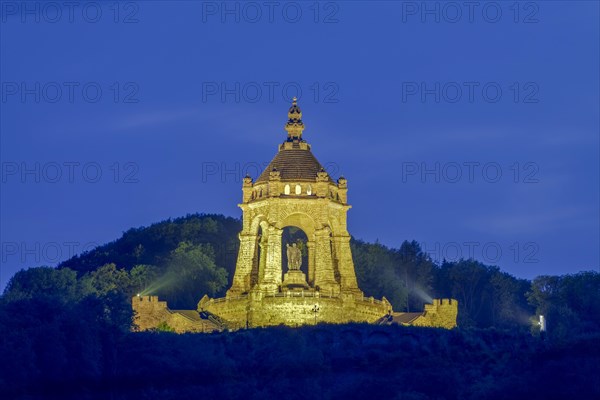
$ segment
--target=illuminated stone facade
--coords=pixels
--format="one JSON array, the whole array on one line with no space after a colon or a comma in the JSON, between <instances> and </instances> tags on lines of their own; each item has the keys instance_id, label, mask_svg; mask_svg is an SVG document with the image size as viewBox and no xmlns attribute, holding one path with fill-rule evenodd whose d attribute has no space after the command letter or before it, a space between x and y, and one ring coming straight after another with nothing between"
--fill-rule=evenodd
<instances>
[{"instance_id":1,"label":"illuminated stone facade","mask_svg":"<svg viewBox=\"0 0 600 400\"><path fill-rule=\"evenodd\" d=\"M436 301L420 314L393 313L391 304L385 299L365 298L357 283L347 228L347 212L351 207L347 201L347 180L342 177L334 181L314 156L310 145L302 137L304 127L301 111L295 99L288 112L287 137L269 165L254 182L249 176L243 179L241 210L243 226L239 235L240 245L233 282L224 298L210 299L205 295L199 303L197 314L205 317L210 316L213 329L233 329L284 324L294 326L321 322L334 323L360 322L397 323L451 328L455 326L457 305L456 301ZM206 331L208 322L203 325L188 321L191 317L182 311L172 311L156 299L134 298L133 303L138 315L136 323L140 330L152 328L163 320L178 331ZM281 244L285 227L294 227L303 231L307 239L306 273L301 270L297 258L289 259L297 248ZM288 266L283 265L283 251L288 253Z\"/></svg>"},{"instance_id":2,"label":"illuminated stone facade","mask_svg":"<svg viewBox=\"0 0 600 400\"><path fill-rule=\"evenodd\" d=\"M287 140L279 146L277 155L254 183L250 177L245 178L243 184L243 200L239 206L243 212L243 228L240 234L240 248L232 286L227 293L227 297L234 297L254 291L270 296L286 290L289 285L284 285L282 259L282 232L285 227L293 226L302 230L308 238L308 274L306 283L309 290L315 290L328 295L349 294L358 297L363 296L357 284L350 246L350 236L346 228L347 212L351 207L347 203L347 180L341 177L335 183L311 152L311 146L302 139L303 124L301 111L295 101L288 113L288 122L285 127L288 133Z\"/></svg>"}]
</instances>

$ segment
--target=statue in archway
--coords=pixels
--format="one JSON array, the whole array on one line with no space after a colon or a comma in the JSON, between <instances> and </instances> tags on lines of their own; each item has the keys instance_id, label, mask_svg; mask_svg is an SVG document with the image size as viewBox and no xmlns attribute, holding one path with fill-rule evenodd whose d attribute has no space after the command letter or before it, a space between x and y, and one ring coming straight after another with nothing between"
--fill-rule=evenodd
<instances>
[{"instance_id":1,"label":"statue in archway","mask_svg":"<svg viewBox=\"0 0 600 400\"><path fill-rule=\"evenodd\" d=\"M295 242L293 245L286 244L287 250L288 270L300 270L301 262L302 258L300 249Z\"/></svg>"}]
</instances>

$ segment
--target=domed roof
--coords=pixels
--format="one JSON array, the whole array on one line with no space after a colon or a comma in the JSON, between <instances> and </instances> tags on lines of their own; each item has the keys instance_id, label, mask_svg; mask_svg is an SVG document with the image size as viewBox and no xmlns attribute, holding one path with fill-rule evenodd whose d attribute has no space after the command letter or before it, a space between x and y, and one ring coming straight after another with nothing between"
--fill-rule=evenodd
<instances>
[{"instance_id":1,"label":"domed roof","mask_svg":"<svg viewBox=\"0 0 600 400\"><path fill-rule=\"evenodd\" d=\"M267 182L271 171L275 169L280 172L280 177L282 181L292 180L293 181L309 181L314 182L319 171L325 171L323 167L311 152L309 146L301 146L300 143L294 143L290 146L281 146L279 151L272 160L268 166L261 174L256 181L258 183L263 182ZM330 176L329 181L333 182Z\"/></svg>"},{"instance_id":2,"label":"domed roof","mask_svg":"<svg viewBox=\"0 0 600 400\"><path fill-rule=\"evenodd\" d=\"M292 105L288 111L288 121L285 126L288 136L285 142L279 146L279 151L272 160L268 166L261 174L256 181L256 183L265 182L269 181L270 173L275 170L279 172L280 179L283 181L315 181L319 172L325 171L323 167L311 152L310 147L302 138L302 133L304 126L302 119L302 112L297 104L297 98L294 97ZM334 181L328 176L329 182Z\"/></svg>"}]
</instances>

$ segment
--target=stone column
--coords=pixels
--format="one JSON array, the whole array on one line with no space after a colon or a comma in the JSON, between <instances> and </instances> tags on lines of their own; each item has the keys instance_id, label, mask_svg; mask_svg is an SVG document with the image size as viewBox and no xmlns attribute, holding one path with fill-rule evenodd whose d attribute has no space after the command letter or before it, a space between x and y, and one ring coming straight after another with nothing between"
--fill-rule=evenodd
<instances>
[{"instance_id":1,"label":"stone column","mask_svg":"<svg viewBox=\"0 0 600 400\"><path fill-rule=\"evenodd\" d=\"M315 278L315 242L310 240L307 242L308 256L308 264L307 268L308 272L308 282L310 286L314 286Z\"/></svg>"},{"instance_id":2,"label":"stone column","mask_svg":"<svg viewBox=\"0 0 600 400\"><path fill-rule=\"evenodd\" d=\"M249 287L251 291L258 283L262 272L261 265L261 259L263 259L266 246L266 237L259 235L257 235L257 244L255 247L255 254L253 259L253 263L252 272L250 278L250 283Z\"/></svg>"},{"instance_id":3,"label":"stone column","mask_svg":"<svg viewBox=\"0 0 600 400\"><path fill-rule=\"evenodd\" d=\"M265 232L259 242L260 252L258 270L258 276L257 283L262 282L264 277L266 264L268 244L268 237Z\"/></svg>"},{"instance_id":4,"label":"stone column","mask_svg":"<svg viewBox=\"0 0 600 400\"><path fill-rule=\"evenodd\" d=\"M270 226L267 233L268 237L266 256L264 272L262 279L259 283L260 290L268 294L276 294L282 282L282 236L283 230Z\"/></svg>"},{"instance_id":5,"label":"stone column","mask_svg":"<svg viewBox=\"0 0 600 400\"><path fill-rule=\"evenodd\" d=\"M347 235L337 235L333 237L333 242L337 259L337 263L341 281L341 290L344 291L356 292L356 294L361 293L361 292L358 288L354 266L351 252L350 241L350 235L346 234Z\"/></svg>"},{"instance_id":6,"label":"stone column","mask_svg":"<svg viewBox=\"0 0 600 400\"><path fill-rule=\"evenodd\" d=\"M239 236L240 244L234 277L231 288L227 292L227 297L236 296L249 291L251 278L252 268L254 264L254 259L256 252L257 235L240 233Z\"/></svg>"},{"instance_id":7,"label":"stone column","mask_svg":"<svg viewBox=\"0 0 600 400\"><path fill-rule=\"evenodd\" d=\"M331 247L330 228L324 228L315 231L315 287L319 286L322 295L335 295L339 294L339 285L335 280Z\"/></svg>"}]
</instances>

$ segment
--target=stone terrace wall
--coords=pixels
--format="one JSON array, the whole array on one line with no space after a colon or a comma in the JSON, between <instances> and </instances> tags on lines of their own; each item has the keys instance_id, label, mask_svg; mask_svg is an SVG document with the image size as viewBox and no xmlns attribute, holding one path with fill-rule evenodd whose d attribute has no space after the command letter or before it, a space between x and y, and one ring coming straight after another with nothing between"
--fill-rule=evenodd
<instances>
[{"instance_id":1,"label":"stone terrace wall","mask_svg":"<svg viewBox=\"0 0 600 400\"><path fill-rule=\"evenodd\" d=\"M424 315L419 317L411 324L415 326L434 327L439 327L449 329L456 327L456 321L458 313L458 301L454 299L434 299L432 304L426 304Z\"/></svg>"},{"instance_id":2,"label":"stone terrace wall","mask_svg":"<svg viewBox=\"0 0 600 400\"><path fill-rule=\"evenodd\" d=\"M200 301L199 308L211 312L228 321L237 327L245 327L247 320L250 327L281 325L297 326L315 323L315 304L318 308L316 322L338 323L359 322L375 322L392 310L391 305L386 301L378 301L371 298L361 299L356 299L352 296L330 297L323 297L316 295L300 295L280 294L275 296L252 295L245 297L212 300L207 298Z\"/></svg>"},{"instance_id":3,"label":"stone terrace wall","mask_svg":"<svg viewBox=\"0 0 600 400\"><path fill-rule=\"evenodd\" d=\"M189 332L211 332L219 329L212 322L198 318L196 319L169 309L165 301L159 301L157 296L136 296L132 298L132 306L135 313L134 322L136 329L134 330L142 331L156 328L160 324L164 322L178 333Z\"/></svg>"}]
</instances>

